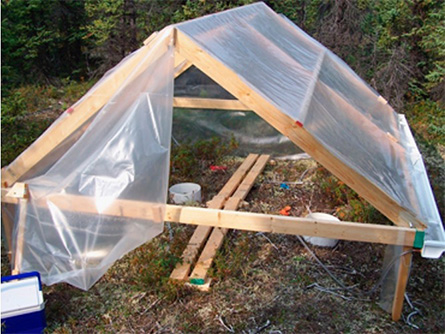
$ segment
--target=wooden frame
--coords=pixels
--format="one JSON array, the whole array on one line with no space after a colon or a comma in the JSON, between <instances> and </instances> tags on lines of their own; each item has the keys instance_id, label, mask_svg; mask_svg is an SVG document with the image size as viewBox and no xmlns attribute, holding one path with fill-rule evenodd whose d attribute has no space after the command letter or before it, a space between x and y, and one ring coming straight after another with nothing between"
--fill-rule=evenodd
<instances>
[{"instance_id":1,"label":"wooden frame","mask_svg":"<svg viewBox=\"0 0 445 334\"><path fill-rule=\"evenodd\" d=\"M57 205L60 209L86 213L148 219L160 222L164 219L173 222L226 229L235 229L251 231L327 237L345 240L400 245L410 250L415 246L416 234L426 228L425 224L417 219L413 213L402 207L379 188L331 153L306 130L303 125L293 120L260 94L249 87L246 82L219 60L208 53L190 38L177 29L173 28L175 48L175 67L174 76L178 77L193 65L198 68L235 97L237 100L206 99L196 98L174 98L173 105L179 108L219 109L232 110L252 110L358 193L398 226L387 226L349 222L335 222L302 218L288 217L221 210L223 201L227 199L224 194L214 200L213 205L218 209L207 209L167 205L164 212L164 206L158 204L125 200L116 200L112 206L98 212L94 198L70 195L53 195L42 200L34 200L31 204L45 207L48 200ZM94 94L88 95L71 108L47 131L12 163L2 170L2 185L6 187L11 186L44 158L105 105L147 54L151 46L158 42L162 33L155 33L144 42L144 46L105 79ZM399 319L403 301L403 296L408 278L411 254L403 256L399 269L396 293L392 312L394 321ZM16 204L20 203L21 208L26 208L27 200L23 197L13 197L6 189L2 189L2 203ZM18 222L19 232L26 228L23 223L26 209L22 209ZM20 241L16 258L20 262ZM314 89L315 80L309 89ZM308 108L306 100L303 108ZM10 227L6 218L3 221ZM321 65L323 57L317 62ZM15 266L19 270L19 262Z\"/></svg>"}]
</instances>

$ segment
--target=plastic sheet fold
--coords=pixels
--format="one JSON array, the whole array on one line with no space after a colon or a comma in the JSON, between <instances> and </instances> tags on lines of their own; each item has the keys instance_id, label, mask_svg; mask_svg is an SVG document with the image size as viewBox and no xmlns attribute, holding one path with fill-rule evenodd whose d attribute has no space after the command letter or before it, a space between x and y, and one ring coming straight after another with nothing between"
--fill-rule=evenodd
<instances>
[{"instance_id":1,"label":"plastic sheet fold","mask_svg":"<svg viewBox=\"0 0 445 334\"><path fill-rule=\"evenodd\" d=\"M174 53L171 29L167 29L159 38L141 62L127 74L125 83L66 150L46 172L26 181L29 187L30 199L25 208L19 207L15 227L14 249L20 250L20 270L24 272L32 270L39 271L45 284L51 284L63 281L83 289L89 289L116 260L129 251L152 239L163 231L163 216L167 195L172 114L173 80L173 67ZM129 203L137 203L139 210L128 214L111 208L124 208ZM87 96L95 95L94 86Z\"/></svg>"}]
</instances>

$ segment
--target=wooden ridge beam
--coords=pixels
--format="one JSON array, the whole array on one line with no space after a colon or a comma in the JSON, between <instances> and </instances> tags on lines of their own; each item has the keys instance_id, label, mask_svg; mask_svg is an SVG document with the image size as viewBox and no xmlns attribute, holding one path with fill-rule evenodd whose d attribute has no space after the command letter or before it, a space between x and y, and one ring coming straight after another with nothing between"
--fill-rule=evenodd
<instances>
[{"instance_id":1,"label":"wooden ridge beam","mask_svg":"<svg viewBox=\"0 0 445 334\"><path fill-rule=\"evenodd\" d=\"M225 235L228 233L229 229L225 228L214 228L190 276L190 283L201 285L207 281L208 271L212 265L217 252L222 246ZM224 210L237 210L240 204L247 196L253 186L256 179L263 171L270 157L269 155L261 155L238 188L234 194L227 201L224 206Z\"/></svg>"},{"instance_id":2,"label":"wooden ridge beam","mask_svg":"<svg viewBox=\"0 0 445 334\"><path fill-rule=\"evenodd\" d=\"M228 110L245 111L249 111L251 110L241 102L237 100L221 99L205 98L183 97L173 97L173 106L177 108L203 109Z\"/></svg>"},{"instance_id":3,"label":"wooden ridge beam","mask_svg":"<svg viewBox=\"0 0 445 334\"><path fill-rule=\"evenodd\" d=\"M182 261L177 264L170 276L170 279L175 280L181 280L183 281L188 279L192 266L196 259L200 250L208 238L213 229L211 226L198 226L195 230L186 247L182 255ZM221 209L229 196L234 192L244 177L258 158L258 154L249 154L240 166L217 195L213 197L213 199L207 203L208 207L214 209Z\"/></svg>"},{"instance_id":4,"label":"wooden ridge beam","mask_svg":"<svg viewBox=\"0 0 445 334\"><path fill-rule=\"evenodd\" d=\"M378 187L334 155L321 144L303 127L276 107L260 94L249 88L245 81L220 61L206 52L195 42L179 30L176 30L176 49L183 57L187 59L222 87L238 99L245 105L250 108L280 132L287 137L350 187L363 197L393 222L398 225L407 227L414 226L419 229L425 229L426 225L422 222L412 213L401 206L394 200Z\"/></svg>"}]
</instances>

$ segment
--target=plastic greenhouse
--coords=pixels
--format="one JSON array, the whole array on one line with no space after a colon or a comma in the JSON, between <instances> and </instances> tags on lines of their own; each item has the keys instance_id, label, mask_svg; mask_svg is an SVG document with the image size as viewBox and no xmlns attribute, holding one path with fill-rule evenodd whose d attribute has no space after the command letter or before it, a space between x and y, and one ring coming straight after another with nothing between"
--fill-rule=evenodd
<instances>
[{"instance_id":1,"label":"plastic greenhouse","mask_svg":"<svg viewBox=\"0 0 445 334\"><path fill-rule=\"evenodd\" d=\"M275 13L262 2L170 26L149 37L141 48L124 59L104 76L84 97L71 107L37 140L13 162L2 170L2 213L4 229L8 236L14 270L18 272L39 271L45 285L64 281L83 289L89 289L114 262L126 253L160 234L166 221L223 228L314 236L393 245L400 248L395 290L391 310L396 321L400 316L413 248L420 250L424 258L439 258L445 249L445 234L422 159L404 116L396 113L383 98L354 73L344 62L284 17ZM353 189L393 222L394 226L348 222L333 223L319 220L180 206L166 204L173 107L234 110L251 110ZM174 79L193 65L231 94L231 99L174 97ZM225 202L229 194L219 199Z\"/></svg>"}]
</instances>

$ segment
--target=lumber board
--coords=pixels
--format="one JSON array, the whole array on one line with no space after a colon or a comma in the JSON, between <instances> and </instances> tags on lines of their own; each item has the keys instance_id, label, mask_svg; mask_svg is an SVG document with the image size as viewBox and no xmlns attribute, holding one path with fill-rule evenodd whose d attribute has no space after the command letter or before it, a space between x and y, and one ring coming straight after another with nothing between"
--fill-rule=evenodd
<instances>
[{"instance_id":1,"label":"lumber board","mask_svg":"<svg viewBox=\"0 0 445 334\"><path fill-rule=\"evenodd\" d=\"M401 256L399 262L399 266L398 270L396 287L394 297L392 309L392 320L397 321L401 318L405 292L408 281L412 258L412 252L412 247L402 247L402 254L405 252L409 252Z\"/></svg>"},{"instance_id":2,"label":"lumber board","mask_svg":"<svg viewBox=\"0 0 445 334\"><path fill-rule=\"evenodd\" d=\"M24 244L24 238L26 226L27 207L28 203L28 199L19 199L19 214L17 224L17 232L15 245L14 260L14 268L12 272L13 275L17 275L21 272Z\"/></svg>"},{"instance_id":3,"label":"lumber board","mask_svg":"<svg viewBox=\"0 0 445 334\"><path fill-rule=\"evenodd\" d=\"M166 204L165 209L164 220L177 223L243 230L247 231L299 235L317 236L344 240L406 246L413 247L416 232L415 228L351 222L336 222L314 219L282 216L245 212L181 206ZM92 197L63 194L55 194L40 200L33 199L31 194L31 204L43 207L47 207L49 201L61 210L91 214L99 214L131 218L153 220L155 216L154 211L164 206L161 204L141 201L117 199L107 208L98 211L96 199ZM2 202L11 203L17 203L17 197L8 202L7 197L2 197ZM2 190L2 194L7 191Z\"/></svg>"},{"instance_id":4,"label":"lumber board","mask_svg":"<svg viewBox=\"0 0 445 334\"><path fill-rule=\"evenodd\" d=\"M143 44L145 45L149 45L158 34L160 32L156 31L152 33L149 37L144 40Z\"/></svg>"},{"instance_id":5,"label":"lumber board","mask_svg":"<svg viewBox=\"0 0 445 334\"><path fill-rule=\"evenodd\" d=\"M178 77L188 69L192 66L192 64L179 54L176 52L175 51L174 70L174 78L176 78Z\"/></svg>"},{"instance_id":6,"label":"lumber board","mask_svg":"<svg viewBox=\"0 0 445 334\"><path fill-rule=\"evenodd\" d=\"M221 248L225 235L228 233L229 229L225 228L214 228L190 276L190 282L197 282L200 284L204 284L207 279L208 271L212 265L217 252ZM245 199L253 186L256 179L263 171L270 157L269 155L261 155L258 159L255 164L238 187L233 196L229 198L224 206L224 210L237 210L241 201Z\"/></svg>"},{"instance_id":7,"label":"lumber board","mask_svg":"<svg viewBox=\"0 0 445 334\"><path fill-rule=\"evenodd\" d=\"M282 216L247 212L218 210L190 207L184 207L171 205L167 205L165 217L166 221L195 225L201 225L240 230L258 232L316 236L344 240L395 245L413 246L416 232L416 228L411 228L396 226L392 226L373 224L367 224L352 222L335 222L317 219Z\"/></svg>"},{"instance_id":8,"label":"lumber board","mask_svg":"<svg viewBox=\"0 0 445 334\"><path fill-rule=\"evenodd\" d=\"M322 145L304 128L287 115L279 110L276 106L254 90L250 89L243 79L217 59L209 54L196 42L177 29L176 36L176 50L213 80L261 117L297 145L364 198L395 224L406 227L414 225L419 229L425 229L426 225L407 209L401 206L382 190L342 161L334 155Z\"/></svg>"},{"instance_id":9,"label":"lumber board","mask_svg":"<svg viewBox=\"0 0 445 334\"><path fill-rule=\"evenodd\" d=\"M182 97L175 97L173 100L173 106L177 108L203 109L227 110L244 111L250 111L250 109L243 104L237 100L222 99L204 98Z\"/></svg>"},{"instance_id":10,"label":"lumber board","mask_svg":"<svg viewBox=\"0 0 445 334\"><path fill-rule=\"evenodd\" d=\"M175 280L186 280L190 274L191 268L205 242L212 231L213 227L205 226L198 226L195 230L181 257L182 261L178 264L170 275L170 279ZM236 189L246 174L250 169L258 158L258 154L249 154L248 156L216 196L212 200L207 203L208 207L214 209L221 209L226 201L227 197L231 195Z\"/></svg>"},{"instance_id":11,"label":"lumber board","mask_svg":"<svg viewBox=\"0 0 445 334\"><path fill-rule=\"evenodd\" d=\"M10 186L40 161L81 126L91 117L99 111L122 86L128 78L128 76L148 54L152 45L156 43L163 34L159 33L149 43L138 50L133 56L128 58L118 69L104 78L102 84L96 88L93 94L87 95L72 107L72 111L63 115L46 131L17 158L8 166L2 170L2 185ZM164 41L169 44L169 38Z\"/></svg>"}]
</instances>

